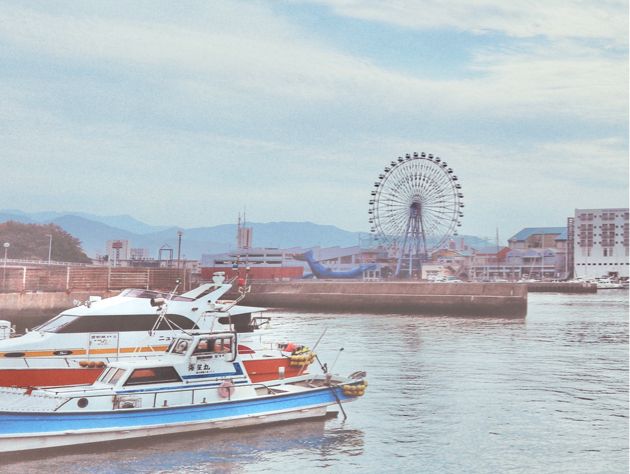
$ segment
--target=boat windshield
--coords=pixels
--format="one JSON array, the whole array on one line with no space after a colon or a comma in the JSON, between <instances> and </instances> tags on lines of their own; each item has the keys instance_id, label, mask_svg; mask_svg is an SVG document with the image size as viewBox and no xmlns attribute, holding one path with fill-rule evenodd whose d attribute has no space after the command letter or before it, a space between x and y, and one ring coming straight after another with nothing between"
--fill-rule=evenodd
<instances>
[{"instance_id":1,"label":"boat windshield","mask_svg":"<svg viewBox=\"0 0 630 474\"><path fill-rule=\"evenodd\" d=\"M49 332L59 332L63 328L76 320L78 316L65 315L61 314L54 318L32 329L35 330Z\"/></svg>"},{"instance_id":2,"label":"boat windshield","mask_svg":"<svg viewBox=\"0 0 630 474\"><path fill-rule=\"evenodd\" d=\"M149 290L141 289L124 289L118 296L141 298L151 299L154 298L163 298L167 300L180 301L193 301L192 298L184 297L177 295L173 295L172 299L170 293Z\"/></svg>"},{"instance_id":3,"label":"boat windshield","mask_svg":"<svg viewBox=\"0 0 630 474\"><path fill-rule=\"evenodd\" d=\"M115 385L124 373L126 369L116 368L109 368L100 378L100 382L111 385Z\"/></svg>"}]
</instances>

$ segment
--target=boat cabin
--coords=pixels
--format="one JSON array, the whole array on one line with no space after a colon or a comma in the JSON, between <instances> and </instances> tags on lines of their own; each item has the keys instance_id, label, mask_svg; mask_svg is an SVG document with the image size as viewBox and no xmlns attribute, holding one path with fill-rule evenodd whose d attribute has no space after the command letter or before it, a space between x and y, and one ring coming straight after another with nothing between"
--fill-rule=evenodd
<instances>
[{"instance_id":1,"label":"boat cabin","mask_svg":"<svg viewBox=\"0 0 630 474\"><path fill-rule=\"evenodd\" d=\"M177 384L199 382L209 379L223 379L230 377L247 378L241 364L237 359L237 342L235 333L227 332L220 333L204 333L184 335L173 340L164 357L153 359L131 360L111 363L97 380L97 384L110 386L123 389L149 385Z\"/></svg>"}]
</instances>

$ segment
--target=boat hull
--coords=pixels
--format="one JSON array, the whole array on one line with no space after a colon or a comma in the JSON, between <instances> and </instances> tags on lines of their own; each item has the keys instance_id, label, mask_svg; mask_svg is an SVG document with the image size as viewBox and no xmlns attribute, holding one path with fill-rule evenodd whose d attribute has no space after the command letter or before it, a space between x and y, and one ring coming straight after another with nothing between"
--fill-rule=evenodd
<instances>
[{"instance_id":1,"label":"boat hull","mask_svg":"<svg viewBox=\"0 0 630 474\"><path fill-rule=\"evenodd\" d=\"M99 432L66 432L57 434L7 439L0 438L0 452L16 452L96 443L154 436L172 435L176 434L218 429L232 429L257 425L326 417L327 408L323 406L282 412L248 416L226 420L209 421L190 425L171 425L141 429L115 429Z\"/></svg>"},{"instance_id":2,"label":"boat hull","mask_svg":"<svg viewBox=\"0 0 630 474\"><path fill-rule=\"evenodd\" d=\"M0 413L0 452L12 452L101 442L189 432L213 429L224 429L326 416L327 407L342 401L350 401L354 399L345 395L340 387L331 388L327 387L300 393L280 394L216 403L154 409L120 410L109 412L89 412L67 413L55 412L23 413L10 412Z\"/></svg>"}]
</instances>

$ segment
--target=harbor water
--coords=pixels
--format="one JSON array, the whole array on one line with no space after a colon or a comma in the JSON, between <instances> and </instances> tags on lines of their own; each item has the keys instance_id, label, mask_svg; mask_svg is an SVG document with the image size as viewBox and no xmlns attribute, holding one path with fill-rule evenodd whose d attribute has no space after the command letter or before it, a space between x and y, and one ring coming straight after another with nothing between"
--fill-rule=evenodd
<instances>
[{"instance_id":1,"label":"harbor water","mask_svg":"<svg viewBox=\"0 0 630 474\"><path fill-rule=\"evenodd\" d=\"M272 327L263 332L264 339L296 342L313 346L325 329L325 334L316 350L322 361L334 366L332 371L344 374L360 369L367 371L370 384L364 397L344 406L349 418L299 422L235 431L221 431L16 455L3 459L1 470L14 473L79 473L179 473L320 472L323 467L330 472L575 473L628 473L628 291L610 290L592 294L530 294L527 317L509 318L397 315L327 314L272 312Z\"/></svg>"}]
</instances>

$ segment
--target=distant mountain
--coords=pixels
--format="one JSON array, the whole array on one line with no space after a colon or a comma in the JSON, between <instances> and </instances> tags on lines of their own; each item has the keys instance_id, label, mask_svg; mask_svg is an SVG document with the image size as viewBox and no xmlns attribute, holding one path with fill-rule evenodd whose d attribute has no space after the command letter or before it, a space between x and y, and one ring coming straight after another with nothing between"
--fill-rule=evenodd
<instances>
[{"instance_id":1,"label":"distant mountain","mask_svg":"<svg viewBox=\"0 0 630 474\"><path fill-rule=\"evenodd\" d=\"M10 220L15 220L21 222L28 222L45 223L52 222L56 219L66 216L75 216L104 224L111 227L121 229L138 234L145 234L162 231L169 228L168 226L152 226L140 221L129 215L103 216L80 212L56 212L50 211L31 213L27 213L17 210L8 209L4 210L0 210L0 222ZM14 215L13 219L9 217Z\"/></svg>"},{"instance_id":2,"label":"distant mountain","mask_svg":"<svg viewBox=\"0 0 630 474\"><path fill-rule=\"evenodd\" d=\"M25 214L19 211L11 210L0 210L0 222L13 221L23 223L37 223L35 221Z\"/></svg>"},{"instance_id":3,"label":"distant mountain","mask_svg":"<svg viewBox=\"0 0 630 474\"><path fill-rule=\"evenodd\" d=\"M128 240L131 248L141 248L148 249L151 256L157 258L160 248L166 245L171 248L176 257L178 241L177 230L183 231L181 252L182 258L199 259L202 254L213 254L225 252L236 247L236 224L225 224L216 226L185 229L176 227L150 226L130 216L94 216L84 213L65 213L51 212L27 213L17 210L0 210L0 222L11 220L26 223L54 223L81 241L83 250L91 257L104 254L107 240ZM247 223L253 230L253 246L260 247L290 248L295 247L330 247L334 246L347 247L358 245L361 233L347 231L331 225L322 225L309 222L273 222L269 223ZM473 236L460 236L455 238L459 245L461 238L470 247L481 247L489 245L487 241Z\"/></svg>"}]
</instances>

